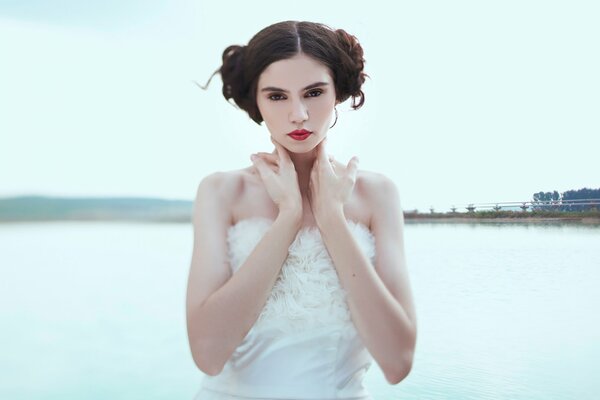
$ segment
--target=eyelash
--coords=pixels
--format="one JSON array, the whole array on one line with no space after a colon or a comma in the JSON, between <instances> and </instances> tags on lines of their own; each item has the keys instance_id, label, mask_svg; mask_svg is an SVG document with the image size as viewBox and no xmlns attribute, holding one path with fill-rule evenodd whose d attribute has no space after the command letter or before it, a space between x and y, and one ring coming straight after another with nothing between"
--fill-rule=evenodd
<instances>
[{"instance_id":1,"label":"eyelash","mask_svg":"<svg viewBox=\"0 0 600 400\"><path fill-rule=\"evenodd\" d=\"M272 97L277 96L284 96L281 94L273 94L269 96L268 95L268 99L272 101L281 101L281 99L277 99L277 100L272 98ZM313 93L317 93L320 95L316 96L308 96L311 97L318 97L324 92L321 90L313 90L307 93L309 93L309 94Z\"/></svg>"}]
</instances>

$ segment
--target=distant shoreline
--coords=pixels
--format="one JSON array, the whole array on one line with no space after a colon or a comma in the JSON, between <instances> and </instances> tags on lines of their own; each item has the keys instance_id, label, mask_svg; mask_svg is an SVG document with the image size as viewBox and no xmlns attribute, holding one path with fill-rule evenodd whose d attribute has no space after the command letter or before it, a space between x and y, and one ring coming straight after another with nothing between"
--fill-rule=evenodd
<instances>
[{"instance_id":1,"label":"distant shoreline","mask_svg":"<svg viewBox=\"0 0 600 400\"><path fill-rule=\"evenodd\" d=\"M39 222L77 221L98 222L185 223L191 223L193 212L193 202L188 200L170 200L154 198L62 198L39 196L22 196L18 197L0 199L0 223ZM545 211L539 210L525 211L514 211L504 210L461 213L455 212L425 214L412 211L403 211L404 218L407 223L561 223L574 223L592 225L600 225L600 211L594 209L583 211Z\"/></svg>"},{"instance_id":2,"label":"distant shoreline","mask_svg":"<svg viewBox=\"0 0 600 400\"><path fill-rule=\"evenodd\" d=\"M565 217L561 218L553 217L540 217L518 218L475 218L461 217L455 218L451 217L447 218L440 217L432 218L423 217L413 218L407 218L405 215L405 221L408 223L412 223L416 224L421 223L516 223L520 224L539 223L577 223L595 225L600 225L600 218L586 217Z\"/></svg>"},{"instance_id":3,"label":"distant shoreline","mask_svg":"<svg viewBox=\"0 0 600 400\"><path fill-rule=\"evenodd\" d=\"M476 223L487 224L495 223L500 224L569 224L600 225L600 217L575 217L571 216L559 217L501 217L495 218L477 217L457 216L451 217L445 216L437 216L435 217L423 215L416 216L409 214L405 214L404 219L406 224L429 224L433 223L446 224L472 224ZM177 215L166 215L159 212L152 215L147 214L143 216L111 215L107 214L101 215L83 215L63 217L37 217L29 218L23 217L16 219L0 219L0 224L34 223L71 222L104 222L127 223L176 223L191 224L192 220L190 215L185 214Z\"/></svg>"},{"instance_id":4,"label":"distant shoreline","mask_svg":"<svg viewBox=\"0 0 600 400\"><path fill-rule=\"evenodd\" d=\"M600 211L595 210L578 212L542 211L532 211L528 212L516 211L482 211L470 213L444 213L424 214L405 212L404 217L406 222L415 223L518 223L577 223L595 225L600 225Z\"/></svg>"}]
</instances>

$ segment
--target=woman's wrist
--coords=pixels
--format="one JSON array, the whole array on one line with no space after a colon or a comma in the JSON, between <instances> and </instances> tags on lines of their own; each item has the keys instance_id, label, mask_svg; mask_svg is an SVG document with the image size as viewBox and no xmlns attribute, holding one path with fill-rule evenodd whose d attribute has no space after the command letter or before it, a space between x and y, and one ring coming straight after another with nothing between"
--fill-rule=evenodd
<instances>
[{"instance_id":1,"label":"woman's wrist","mask_svg":"<svg viewBox=\"0 0 600 400\"><path fill-rule=\"evenodd\" d=\"M285 207L280 207L278 216L277 218L288 220L291 222L299 225L301 223L302 219L302 211L300 208L296 207L290 207L292 206L287 207L283 206Z\"/></svg>"},{"instance_id":2,"label":"woman's wrist","mask_svg":"<svg viewBox=\"0 0 600 400\"><path fill-rule=\"evenodd\" d=\"M346 221L345 214L343 209L343 205L328 207L327 210L323 210L318 216L315 214L317 225L321 229L326 229L328 226L335 225L340 221Z\"/></svg>"}]
</instances>

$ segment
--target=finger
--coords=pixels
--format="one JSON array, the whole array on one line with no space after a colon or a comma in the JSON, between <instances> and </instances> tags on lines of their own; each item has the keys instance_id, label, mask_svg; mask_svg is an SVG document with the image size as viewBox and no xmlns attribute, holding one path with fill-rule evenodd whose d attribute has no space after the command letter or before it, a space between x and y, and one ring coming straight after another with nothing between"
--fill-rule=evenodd
<instances>
[{"instance_id":1,"label":"finger","mask_svg":"<svg viewBox=\"0 0 600 400\"><path fill-rule=\"evenodd\" d=\"M315 161L313 166L311 169L310 173L311 181L313 180L311 179L316 179L317 175L318 165L318 161ZM308 182L311 183L313 182Z\"/></svg>"},{"instance_id":2,"label":"finger","mask_svg":"<svg viewBox=\"0 0 600 400\"><path fill-rule=\"evenodd\" d=\"M317 153L318 168L322 168L331 173L335 173L334 172L331 161L329 156L327 156L325 143L326 145L327 138L326 138L319 144L318 148Z\"/></svg>"},{"instance_id":3,"label":"finger","mask_svg":"<svg viewBox=\"0 0 600 400\"><path fill-rule=\"evenodd\" d=\"M259 152L254 154L268 161L273 163L277 163L279 162L279 158L277 155L277 154L263 152Z\"/></svg>"},{"instance_id":4,"label":"finger","mask_svg":"<svg viewBox=\"0 0 600 400\"><path fill-rule=\"evenodd\" d=\"M276 151L279 157L280 161L284 162L285 163L290 163L292 162L286 149L279 143L271 137L270 136L271 142L275 145Z\"/></svg>"},{"instance_id":5,"label":"finger","mask_svg":"<svg viewBox=\"0 0 600 400\"><path fill-rule=\"evenodd\" d=\"M324 164L329 162L333 160L333 156L329 155L327 155L326 146L327 138L325 138L319 145L318 153L317 158Z\"/></svg>"},{"instance_id":6,"label":"finger","mask_svg":"<svg viewBox=\"0 0 600 400\"><path fill-rule=\"evenodd\" d=\"M352 157L348 164L346 174L354 181L356 178L359 160L357 156L353 156L355 157Z\"/></svg>"},{"instance_id":7,"label":"finger","mask_svg":"<svg viewBox=\"0 0 600 400\"><path fill-rule=\"evenodd\" d=\"M261 159L270 164L277 164L278 166L279 161L279 157L275 154L262 152L252 153L251 158L256 157Z\"/></svg>"},{"instance_id":8,"label":"finger","mask_svg":"<svg viewBox=\"0 0 600 400\"><path fill-rule=\"evenodd\" d=\"M317 157L318 159L323 161L327 161L327 155L325 147L327 139L328 138L324 138L319 144L317 150Z\"/></svg>"},{"instance_id":9,"label":"finger","mask_svg":"<svg viewBox=\"0 0 600 400\"><path fill-rule=\"evenodd\" d=\"M257 156L253 157L251 157L253 164L256 168L263 179L274 174L273 170L270 167L263 159Z\"/></svg>"},{"instance_id":10,"label":"finger","mask_svg":"<svg viewBox=\"0 0 600 400\"><path fill-rule=\"evenodd\" d=\"M336 176L339 169L339 168L335 162L335 160L333 156L330 156L329 158L329 162Z\"/></svg>"}]
</instances>

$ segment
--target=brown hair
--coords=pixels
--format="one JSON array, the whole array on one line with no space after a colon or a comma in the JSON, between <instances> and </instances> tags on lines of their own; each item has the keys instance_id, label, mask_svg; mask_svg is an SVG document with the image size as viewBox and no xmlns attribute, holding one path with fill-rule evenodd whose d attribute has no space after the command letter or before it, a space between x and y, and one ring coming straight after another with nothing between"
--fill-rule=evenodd
<instances>
[{"instance_id":1,"label":"brown hair","mask_svg":"<svg viewBox=\"0 0 600 400\"><path fill-rule=\"evenodd\" d=\"M303 53L321 62L331 70L334 81L336 98L340 103L352 97L352 109L359 109L364 103L365 97L361 87L368 75L363 72L364 65L363 50L356 37L341 29L335 30L324 24L304 21L283 21L266 27L253 36L247 46L231 45L224 50L222 57L222 66L213 73L205 86L199 87L206 89L215 73L220 73L223 81L222 92L226 100L233 99L237 106L247 112L251 119L260 125L263 119L256 103L257 82L260 75L271 63L290 58L299 53Z\"/></svg>"}]
</instances>

